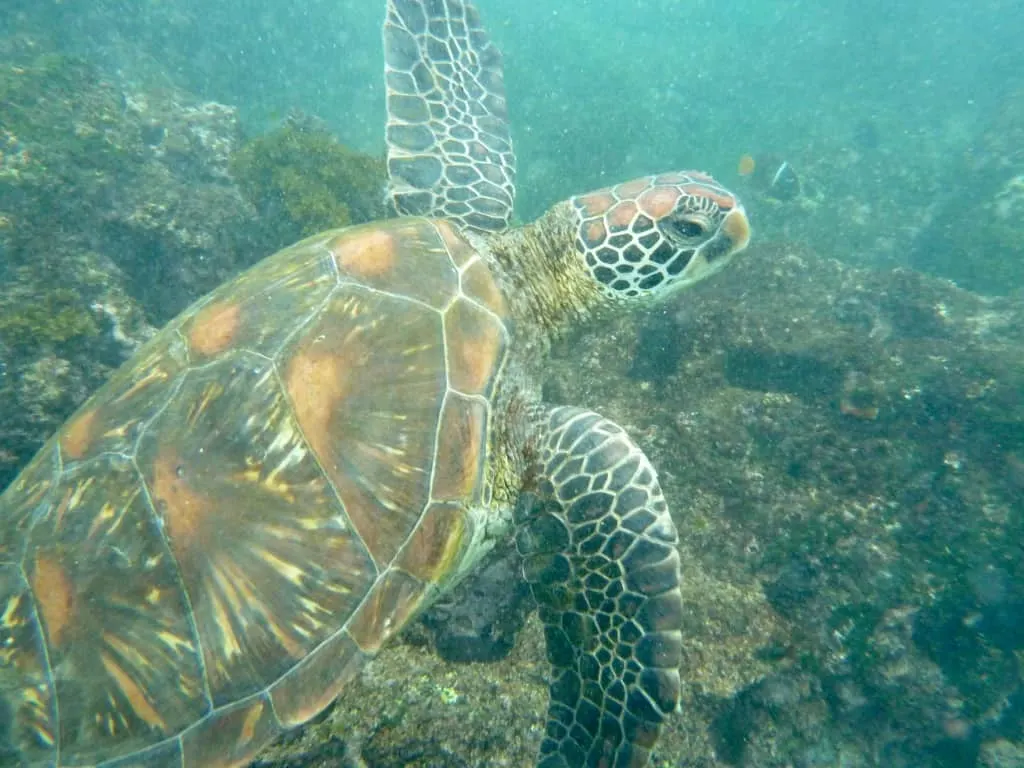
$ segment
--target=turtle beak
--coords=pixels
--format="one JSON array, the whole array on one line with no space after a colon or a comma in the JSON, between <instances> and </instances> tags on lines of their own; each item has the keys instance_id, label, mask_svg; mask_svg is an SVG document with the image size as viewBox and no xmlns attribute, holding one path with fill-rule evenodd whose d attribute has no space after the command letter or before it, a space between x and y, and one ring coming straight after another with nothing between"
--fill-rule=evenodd
<instances>
[{"instance_id":1,"label":"turtle beak","mask_svg":"<svg viewBox=\"0 0 1024 768\"><path fill-rule=\"evenodd\" d=\"M689 284L701 280L717 272L730 262L732 257L747 247L750 239L750 225L744 210L738 204L724 218L717 232L697 249L681 276L683 284Z\"/></svg>"},{"instance_id":2,"label":"turtle beak","mask_svg":"<svg viewBox=\"0 0 1024 768\"><path fill-rule=\"evenodd\" d=\"M737 253L743 250L748 245L750 237L750 224L742 207L738 206L726 215L721 224L717 233L697 250L695 257L701 259L707 267L716 270L725 264Z\"/></svg>"},{"instance_id":3,"label":"turtle beak","mask_svg":"<svg viewBox=\"0 0 1024 768\"><path fill-rule=\"evenodd\" d=\"M750 225L744 210L741 206L736 206L724 219L719 233L731 242L731 254L735 254L745 249L749 243L750 237Z\"/></svg>"}]
</instances>

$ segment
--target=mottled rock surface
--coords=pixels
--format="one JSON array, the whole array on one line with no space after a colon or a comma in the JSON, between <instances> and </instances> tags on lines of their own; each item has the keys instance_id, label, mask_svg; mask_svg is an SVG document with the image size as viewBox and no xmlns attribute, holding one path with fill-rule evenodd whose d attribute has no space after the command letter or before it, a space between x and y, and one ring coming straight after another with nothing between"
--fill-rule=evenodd
<instances>
[{"instance_id":1,"label":"mottled rock surface","mask_svg":"<svg viewBox=\"0 0 1024 768\"><path fill-rule=\"evenodd\" d=\"M546 388L551 399L593 406L624 424L656 462L682 536L687 605L684 707L668 725L652 764L698 766L944 766L1005 764L1024 723L1019 664L1024 575L1021 551L1024 474L1024 312L1008 299L986 299L904 269L890 272L852 269L796 246L757 243L729 273L677 297L667 308L566 340ZM317 745L350 736L348 758L368 766L530 765L543 721L545 664L540 630L532 617L508 657L495 664L456 664L440 659L419 627L379 657L322 722L267 753L277 758L306 755L317 766Z\"/></svg>"},{"instance_id":2,"label":"mottled rock surface","mask_svg":"<svg viewBox=\"0 0 1024 768\"><path fill-rule=\"evenodd\" d=\"M918 268L948 277L964 287L989 294L1015 294L1019 297L1024 291L1024 88L1018 87L1000 101L983 129L962 156L951 158L949 174L942 179L942 192L931 199L927 224L913 240L908 263Z\"/></svg>"},{"instance_id":3,"label":"mottled rock surface","mask_svg":"<svg viewBox=\"0 0 1024 768\"><path fill-rule=\"evenodd\" d=\"M37 41L17 37L0 40L0 275L5 287L0 300L0 422L3 426L0 454L0 486L4 485L75 407L159 325L197 298L266 252L245 236L256 215L227 175L227 161L242 138L234 108L198 101L178 91L140 92L80 60L46 51Z\"/></svg>"},{"instance_id":4,"label":"mottled rock surface","mask_svg":"<svg viewBox=\"0 0 1024 768\"><path fill-rule=\"evenodd\" d=\"M258 171L300 174L272 153L247 150L236 108L198 99L174 87L143 87L81 60L54 52L46 41L18 35L0 38L0 276L4 289L0 294L0 488L4 487L73 410L154 331L189 304L266 255L299 238L292 219L333 201L329 191L297 181L291 185L299 200L288 217L277 216L264 199L252 201L233 174L232 159L244 155ZM344 220L320 213L322 226L337 226L376 217L382 209L380 162L343 148L334 136L291 123L289 133L301 158L311 145L321 174L361 173L345 196Z\"/></svg>"},{"instance_id":5,"label":"mottled rock surface","mask_svg":"<svg viewBox=\"0 0 1024 768\"><path fill-rule=\"evenodd\" d=\"M1024 616L1024 310L1011 299L985 298L907 269L867 272L848 263L902 263L912 251L917 265L985 290L1019 282L1020 136L1015 101L979 140L965 166L950 162L954 180L973 169L966 208L928 170L901 165L899 150L865 137L849 151L801 161L806 193L793 203L772 202L747 189L759 239L735 268L653 312L577 335L563 344L545 387L551 400L593 406L628 428L658 466L681 536L687 605L684 706L669 723L652 764L696 766L1021 766L1024 708L1020 664ZM158 325L187 303L278 245L229 176L229 159L242 141L236 110L169 89L140 88L66 58L45 56L31 40L0 40L0 279L0 486L6 483L46 437ZM261 766L529 766L542 735L547 669L540 627L527 612L513 562L498 559L373 662L326 715L267 750ZM955 257L939 264L935 243L956 244Z\"/></svg>"}]
</instances>

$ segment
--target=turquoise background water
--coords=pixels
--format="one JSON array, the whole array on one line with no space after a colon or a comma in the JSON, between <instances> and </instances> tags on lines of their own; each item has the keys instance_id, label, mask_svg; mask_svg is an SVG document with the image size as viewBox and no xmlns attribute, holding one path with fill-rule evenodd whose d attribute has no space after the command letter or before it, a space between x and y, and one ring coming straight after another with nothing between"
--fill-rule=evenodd
<instances>
[{"instance_id":1,"label":"turquoise background water","mask_svg":"<svg viewBox=\"0 0 1024 768\"><path fill-rule=\"evenodd\" d=\"M859 125L867 119L885 144L900 149L892 161L943 163L969 145L973 132L1001 103L1024 69L1024 10L1017 0L917 2L854 0L759 2L692 0L590 0L482 0L478 4L487 27L505 53L508 92L521 173L520 217L531 218L552 201L603 183L669 168L697 166L728 178L741 154L771 152L797 156L809 147L824 155L851 142ZM294 106L327 119L346 143L381 152L383 112L380 33L383 3L352 0L258 3L235 0L215 4L198 0L50 4L21 0L23 15L52 14L51 32L71 48L84 49L134 73L167 76L202 95L240 106L250 130L257 131Z\"/></svg>"},{"instance_id":2,"label":"turquoise background water","mask_svg":"<svg viewBox=\"0 0 1024 768\"><path fill-rule=\"evenodd\" d=\"M973 768L980 739L1021 739L1024 708L1020 671L1024 582L1020 548L1024 470L1021 302L984 299L897 266L947 277L976 293L1024 293L1024 4L1023 0L885 2L881 0L632 0L478 0L484 23L505 55L506 83L519 164L518 219L527 221L568 195L649 173L690 166L709 171L742 196L755 227L752 246L729 277L707 283L670 308L573 350L587 359L557 391L589 393L576 400L620 415L658 452L688 546L718 579L688 622L731 674L748 659L754 677L768 664L774 676L703 707L688 723L714 722L735 765L751 744L748 765L860 765L839 742L898 745L878 765ZM382 0L0 0L0 73L10 80L19 67L46 86L26 111L55 119L32 135L7 135L0 97L0 145L14 169L0 192L0 353L0 484L6 481L143 337L139 317L158 325L197 296L287 241L270 216L242 199L226 172L227 158L187 138L207 129L234 148L235 111L248 138L273 130L295 107L323 119L344 143L377 156L383 152ZM784 160L797 170L802 194L782 200L756 175L739 175L737 163L747 153L769 172ZM76 53L95 63L83 93L67 94L60 65L42 77L50 52ZM770 638L764 633L762 591L795 631ZM55 313L87 312L86 331L47 321ZM111 343L113 321L126 322L129 344ZM793 724L791 746L772 739L776 721L780 732ZM794 660L811 672L785 687ZM233 108L197 109L195 96ZM764 642L749 658L729 653Z\"/></svg>"}]
</instances>

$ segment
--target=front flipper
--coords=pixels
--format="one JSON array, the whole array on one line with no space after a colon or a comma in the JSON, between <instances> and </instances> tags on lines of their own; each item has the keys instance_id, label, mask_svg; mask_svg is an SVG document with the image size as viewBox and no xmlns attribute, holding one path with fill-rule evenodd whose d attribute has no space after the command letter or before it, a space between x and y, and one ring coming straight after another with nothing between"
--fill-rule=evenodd
<instances>
[{"instance_id":1,"label":"front flipper","mask_svg":"<svg viewBox=\"0 0 1024 768\"><path fill-rule=\"evenodd\" d=\"M384 44L386 76L388 197L397 214L441 216L478 231L502 231L508 226L514 203L515 160L509 131L501 56L483 28L476 9L464 0L388 0L384 28Z\"/></svg>"},{"instance_id":2,"label":"front flipper","mask_svg":"<svg viewBox=\"0 0 1024 768\"><path fill-rule=\"evenodd\" d=\"M615 423L580 408L554 407L543 421L538 449L536 487L531 489L540 500L518 522L517 546L524 559L524 571L538 601L545 630L548 657L554 668L546 733L540 749L539 768L590 766L644 766L657 738L661 721L677 708L680 689L682 603L677 535L652 466L639 447Z\"/></svg>"}]
</instances>

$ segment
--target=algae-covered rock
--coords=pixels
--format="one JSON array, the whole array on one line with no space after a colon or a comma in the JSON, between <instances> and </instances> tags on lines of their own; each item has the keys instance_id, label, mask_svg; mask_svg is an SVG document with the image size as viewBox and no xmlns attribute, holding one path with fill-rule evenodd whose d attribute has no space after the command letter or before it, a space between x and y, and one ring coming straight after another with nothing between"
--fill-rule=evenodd
<instances>
[{"instance_id":1,"label":"algae-covered rock","mask_svg":"<svg viewBox=\"0 0 1024 768\"><path fill-rule=\"evenodd\" d=\"M754 589L763 599L738 608L737 627L766 627L761 611L775 616L754 652L722 666L721 673L757 670L755 679L719 688L671 728L658 754L678 761L686 752L677 735L707 732L716 755L704 754L707 765L871 765L879 753L889 766L956 765L986 740L1020 728L1020 713L1004 703L1024 695L1018 661L1024 577L1021 456L1024 452L1024 310L1014 301L984 298L907 270L856 270L792 245L756 246L724 276L679 296L673 307L571 340L567 348L586 351L556 371L548 393L559 400L590 403L630 428L658 466L681 533L684 560L733 588ZM706 645L707 624L686 624L686 647ZM696 691L709 691L686 658L682 675Z\"/></svg>"},{"instance_id":2,"label":"algae-covered rock","mask_svg":"<svg viewBox=\"0 0 1024 768\"><path fill-rule=\"evenodd\" d=\"M51 272L44 263L15 267L8 264L2 271L4 291L0 291L0 487L4 487L76 407L152 332L138 304L125 293L119 270L110 261L99 254L67 248L61 254L59 272Z\"/></svg>"},{"instance_id":3,"label":"algae-covered rock","mask_svg":"<svg viewBox=\"0 0 1024 768\"><path fill-rule=\"evenodd\" d=\"M196 98L172 86L139 86L79 58L53 53L46 41L14 35L0 38L0 278L0 419L3 441L0 451L0 487L4 486L74 408L159 325L238 272L341 211L353 222L380 214L381 162L348 151L325 131L297 121L242 150L242 132L236 108ZM263 197L260 211L245 197L230 172L237 167L247 183L246 190ZM38 365L54 373L46 387L36 386ZM274 198L287 201L283 216L272 215Z\"/></svg>"},{"instance_id":4,"label":"algae-covered rock","mask_svg":"<svg viewBox=\"0 0 1024 768\"><path fill-rule=\"evenodd\" d=\"M32 346L51 343L58 344L98 334L99 329L95 316L84 308L73 290L66 288L54 288L40 291L33 290L24 295L19 296L20 291L7 292L3 300L4 309L0 314L0 339L9 346Z\"/></svg>"},{"instance_id":5,"label":"algae-covered rock","mask_svg":"<svg viewBox=\"0 0 1024 768\"><path fill-rule=\"evenodd\" d=\"M942 193L933 201L929 223L914 241L910 263L920 269L944 276L969 289L995 295L1024 294L1024 89L1018 89L999 101L999 106L989 123L963 156L954 159Z\"/></svg>"},{"instance_id":6,"label":"algae-covered rock","mask_svg":"<svg viewBox=\"0 0 1024 768\"><path fill-rule=\"evenodd\" d=\"M278 232L283 244L327 229L382 218L385 212L383 207L385 174L382 159L361 154L345 147L323 126L300 117L289 119L280 129L251 140L234 155L231 161L231 171L244 193L265 218L264 224Z\"/></svg>"},{"instance_id":7,"label":"algae-covered rock","mask_svg":"<svg viewBox=\"0 0 1024 768\"><path fill-rule=\"evenodd\" d=\"M668 721L651 765L736 766L888 766L910 768L968 765L980 749L990 762L1019 736L1022 720L1019 619L1024 601L1024 519L1019 501L1024 484L1024 311L1011 301L983 298L908 270L875 271L850 268L800 247L756 245L725 274L679 296L661 309L566 338L546 386L549 399L592 406L622 424L652 456L681 534L686 606L682 711ZM544 715L546 666L541 629L531 616L505 659L495 663L458 664L437 657L430 634L414 628L372 663L321 722L267 751L264 766L325 764L317 750L344 742L350 762L370 766L530 765ZM488 583L486 601L514 603L517 585L509 578L503 595Z\"/></svg>"},{"instance_id":8,"label":"algae-covered rock","mask_svg":"<svg viewBox=\"0 0 1024 768\"><path fill-rule=\"evenodd\" d=\"M132 86L103 74L91 64L70 56L48 53L45 47L26 38L0 39L0 424L2 424L1 487L84 398L151 333L152 323L159 323L242 266L241 245L232 245L229 236L255 215L225 175L227 152L217 142L234 144L238 121L230 113L196 103L180 92L165 91L141 98ZM174 159L163 149L163 142L176 134L186 137L189 151ZM154 122L167 127L155 143ZM230 114L219 122L208 116Z\"/></svg>"},{"instance_id":9,"label":"algae-covered rock","mask_svg":"<svg viewBox=\"0 0 1024 768\"><path fill-rule=\"evenodd\" d=\"M0 90L6 97L0 116L0 222L0 240L10 265L44 265L56 275L68 252L96 252L110 258L120 269L132 295L146 305L152 321L158 324L262 254L241 236L255 215L226 175L227 158L241 136L234 109L197 101L173 88L144 93L101 72L89 63L65 55L21 53L9 61L0 61Z\"/></svg>"}]
</instances>

